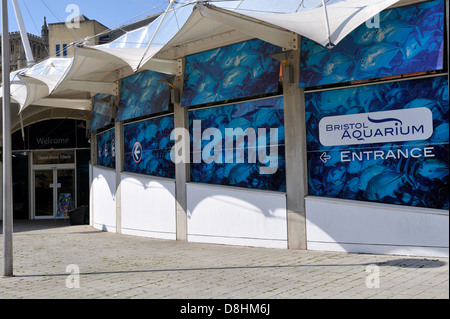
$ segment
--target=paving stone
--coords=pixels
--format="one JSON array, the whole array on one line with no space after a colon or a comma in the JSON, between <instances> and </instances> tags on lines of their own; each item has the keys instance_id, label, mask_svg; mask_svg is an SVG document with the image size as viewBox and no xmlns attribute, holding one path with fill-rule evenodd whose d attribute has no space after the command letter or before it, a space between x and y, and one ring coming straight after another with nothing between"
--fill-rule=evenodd
<instances>
[{"instance_id":1,"label":"paving stone","mask_svg":"<svg viewBox=\"0 0 450 319\"><path fill-rule=\"evenodd\" d=\"M79 299L280 299L449 299L449 279L448 258L430 258L326 252L284 250L181 242L138 237L102 232L86 225L72 226L66 221L15 221L13 238L14 260L14 278L0 278L0 299L56 299L60 298ZM367 267L377 266L379 271L379 288L367 287ZM68 288L73 280L79 280L79 287ZM3 268L2 253L0 261Z\"/></svg>"}]
</instances>

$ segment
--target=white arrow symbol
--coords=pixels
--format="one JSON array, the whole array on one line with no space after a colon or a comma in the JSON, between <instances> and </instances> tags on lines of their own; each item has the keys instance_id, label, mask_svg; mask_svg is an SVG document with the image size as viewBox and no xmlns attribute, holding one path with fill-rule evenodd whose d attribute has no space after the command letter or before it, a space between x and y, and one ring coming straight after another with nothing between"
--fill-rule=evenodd
<instances>
[{"instance_id":1,"label":"white arrow symbol","mask_svg":"<svg viewBox=\"0 0 450 319\"><path fill-rule=\"evenodd\" d=\"M139 163L141 159L141 144L138 142L137 141L133 147L133 160L137 163Z\"/></svg>"},{"instance_id":2,"label":"white arrow symbol","mask_svg":"<svg viewBox=\"0 0 450 319\"><path fill-rule=\"evenodd\" d=\"M320 158L322 161L322 162L326 164L329 159L331 159L331 156L327 155L327 154L325 151L320 157Z\"/></svg>"}]
</instances>

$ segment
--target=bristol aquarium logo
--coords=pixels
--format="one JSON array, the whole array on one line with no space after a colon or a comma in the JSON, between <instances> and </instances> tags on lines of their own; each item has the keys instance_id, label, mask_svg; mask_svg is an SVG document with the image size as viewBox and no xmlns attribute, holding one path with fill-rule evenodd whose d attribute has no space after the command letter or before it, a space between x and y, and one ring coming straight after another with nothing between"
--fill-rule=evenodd
<instances>
[{"instance_id":1,"label":"bristol aquarium logo","mask_svg":"<svg viewBox=\"0 0 450 319\"><path fill-rule=\"evenodd\" d=\"M431 110L427 108L415 108L409 109L377 112L337 116L325 117L319 122L319 139L322 145L330 147L335 147L351 145L378 144L385 144L399 142L424 141L430 138L433 134L433 116ZM341 152L341 162L359 161L377 159L385 160L390 158L394 159L407 158L434 157L433 146L423 148L419 147L415 147L412 143L411 147L399 148L395 150L389 149L389 151L366 148L362 151L349 151L345 150ZM326 152L321 155L321 160L326 164L330 157Z\"/></svg>"},{"instance_id":2,"label":"bristol aquarium logo","mask_svg":"<svg viewBox=\"0 0 450 319\"><path fill-rule=\"evenodd\" d=\"M427 108L416 108L412 109L408 109L378 112L359 114L325 117L319 122L319 138L322 145L327 146L334 146L383 143L399 142L425 140L429 139L433 133L433 127L432 112Z\"/></svg>"}]
</instances>

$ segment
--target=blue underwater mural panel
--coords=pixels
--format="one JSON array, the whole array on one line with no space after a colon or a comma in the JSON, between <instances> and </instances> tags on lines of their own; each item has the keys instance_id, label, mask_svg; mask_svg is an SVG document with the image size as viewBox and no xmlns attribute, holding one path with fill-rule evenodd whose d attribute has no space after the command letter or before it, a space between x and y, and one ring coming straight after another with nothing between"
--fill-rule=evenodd
<instances>
[{"instance_id":1,"label":"blue underwater mural panel","mask_svg":"<svg viewBox=\"0 0 450 319\"><path fill-rule=\"evenodd\" d=\"M174 119L173 115L166 116L150 119L128 124L124 126L124 170L130 172L168 178L175 178L175 165L171 159L170 155L174 142L169 138L174 128Z\"/></svg>"},{"instance_id":2,"label":"blue underwater mural panel","mask_svg":"<svg viewBox=\"0 0 450 319\"><path fill-rule=\"evenodd\" d=\"M280 72L280 62L270 57L270 55L281 51L281 48L257 39L193 55L186 57L186 64L182 100L182 106L185 107L248 97L277 92Z\"/></svg>"},{"instance_id":3,"label":"blue underwater mural panel","mask_svg":"<svg viewBox=\"0 0 450 319\"><path fill-rule=\"evenodd\" d=\"M302 38L301 75L300 86L311 87L353 81L420 72L439 70L443 68L445 18L444 13L444 1L437 0L384 11L380 13L379 27L372 22L363 24L348 35L335 47L330 50L306 38Z\"/></svg>"},{"instance_id":4,"label":"blue underwater mural panel","mask_svg":"<svg viewBox=\"0 0 450 319\"><path fill-rule=\"evenodd\" d=\"M152 71L145 71L129 77L122 80L121 84L119 105L117 113L116 121L121 121L164 112L169 110L170 92L170 86L159 82L168 76L167 75Z\"/></svg>"},{"instance_id":5,"label":"blue underwater mural panel","mask_svg":"<svg viewBox=\"0 0 450 319\"><path fill-rule=\"evenodd\" d=\"M263 190L286 191L285 174L285 157L284 110L282 97L272 98L210 108L194 110L189 112L189 122L191 141L191 181L194 182L243 187ZM242 142L238 142L237 133L239 129L248 134ZM215 135L207 136L208 131L212 130ZM252 132L255 138L251 141ZM217 149L211 148L216 145Z\"/></svg>"},{"instance_id":6,"label":"blue underwater mural panel","mask_svg":"<svg viewBox=\"0 0 450 319\"><path fill-rule=\"evenodd\" d=\"M447 76L428 78L306 94L307 144L308 149L309 191L310 195L441 209L449 209L449 96ZM430 128L427 136L414 137L426 130L427 122ZM327 133L334 135L338 142L329 143ZM424 124L407 126L407 122L412 120ZM382 138L386 138L385 143L370 142ZM414 114L429 114L429 120ZM361 123L353 119L364 119ZM355 142L354 137L360 138Z\"/></svg>"},{"instance_id":7,"label":"blue underwater mural panel","mask_svg":"<svg viewBox=\"0 0 450 319\"><path fill-rule=\"evenodd\" d=\"M115 168L115 129L112 129L97 135L97 165L111 168Z\"/></svg>"},{"instance_id":8,"label":"blue underwater mural panel","mask_svg":"<svg viewBox=\"0 0 450 319\"><path fill-rule=\"evenodd\" d=\"M92 115L91 116L91 120L90 127L89 131L94 131L102 128L107 125L111 123L111 112L114 100L114 96L105 94L97 94L94 98Z\"/></svg>"}]
</instances>

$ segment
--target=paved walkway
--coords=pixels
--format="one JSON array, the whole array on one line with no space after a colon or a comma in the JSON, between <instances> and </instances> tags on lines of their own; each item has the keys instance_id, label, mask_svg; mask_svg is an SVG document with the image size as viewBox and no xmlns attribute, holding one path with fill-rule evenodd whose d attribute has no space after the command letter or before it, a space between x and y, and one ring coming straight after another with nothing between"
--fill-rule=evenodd
<instances>
[{"instance_id":1,"label":"paved walkway","mask_svg":"<svg viewBox=\"0 0 450 319\"><path fill-rule=\"evenodd\" d=\"M449 299L449 258L417 258L413 257L285 250L241 247L160 240L101 232L86 225L72 226L66 221L46 221L15 221L13 241L14 253L14 277L0 278L0 299L34 298L57 299L124 299L128 298L143 299L303 299L315 298L328 299L396 298ZM0 257L0 268L3 274L3 252ZM3 246L3 236L0 234L1 250Z\"/></svg>"}]
</instances>

